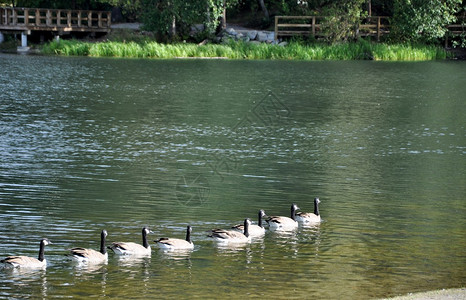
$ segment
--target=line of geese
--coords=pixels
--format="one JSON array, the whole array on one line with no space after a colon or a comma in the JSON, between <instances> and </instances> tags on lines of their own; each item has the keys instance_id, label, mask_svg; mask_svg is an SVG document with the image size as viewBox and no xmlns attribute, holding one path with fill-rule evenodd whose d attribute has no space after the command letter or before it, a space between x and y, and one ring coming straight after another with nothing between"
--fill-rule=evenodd
<instances>
[{"instance_id":1,"label":"line of geese","mask_svg":"<svg viewBox=\"0 0 466 300\"><path fill-rule=\"evenodd\" d=\"M207 236L220 243L246 243L255 237L262 237L265 233L265 229L262 224L262 219L268 217L266 220L271 231L292 231L297 229L300 223L305 225L321 223L321 219L319 211L320 198L314 198L314 212L296 212L300 208L295 204L291 204L291 210L290 217L282 216L267 216L264 210L259 210L258 217L258 225L253 225L250 219L246 218L243 224L233 226L231 229L212 229ZM117 255L151 256L151 248L148 242L147 235L153 232L147 227L142 228L142 245L132 242L113 242L111 246L106 247L106 238L108 234L106 230L102 230L101 237L100 252L92 249L78 247L70 249L67 255L78 263L95 264L107 262L108 258L107 248L112 250ZM45 238L40 241L39 255L37 259L32 257L24 256L10 256L0 261L5 264L5 267L16 268L20 267L35 268L46 268L46 260L44 256L45 246L51 244L50 240ZM161 238L155 241L162 250L190 250L195 247L191 239L192 226L187 226L186 235L186 239L170 238Z\"/></svg>"}]
</instances>

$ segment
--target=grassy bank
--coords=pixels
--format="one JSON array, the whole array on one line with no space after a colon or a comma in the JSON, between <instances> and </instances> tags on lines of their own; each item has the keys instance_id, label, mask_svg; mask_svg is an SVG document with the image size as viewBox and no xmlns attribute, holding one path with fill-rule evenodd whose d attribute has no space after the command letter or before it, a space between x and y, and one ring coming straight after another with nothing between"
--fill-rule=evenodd
<instances>
[{"instance_id":1,"label":"grassy bank","mask_svg":"<svg viewBox=\"0 0 466 300\"><path fill-rule=\"evenodd\" d=\"M411 61L444 59L448 56L444 49L436 46L395 44L372 43L362 40L357 42L334 45L320 44L321 43L309 44L297 42L292 42L285 46L239 42L234 42L227 44L214 44L200 45L187 43L171 44L162 44L154 42L144 42L140 43L132 42L127 43L110 41L95 43L84 42L73 40L62 40L58 42L50 42L42 47L42 53L72 56L117 57L144 58L161 58L166 59L184 57L212 58L219 57L233 59L269 59L302 60L365 60L370 59L388 61Z\"/></svg>"}]
</instances>

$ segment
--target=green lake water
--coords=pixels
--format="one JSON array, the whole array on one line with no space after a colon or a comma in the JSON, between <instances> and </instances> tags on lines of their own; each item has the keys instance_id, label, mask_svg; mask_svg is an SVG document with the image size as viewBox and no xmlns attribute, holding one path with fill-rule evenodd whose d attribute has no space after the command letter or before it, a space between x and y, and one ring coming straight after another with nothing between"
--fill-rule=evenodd
<instances>
[{"instance_id":1,"label":"green lake water","mask_svg":"<svg viewBox=\"0 0 466 300\"><path fill-rule=\"evenodd\" d=\"M119 298L136 299L159 298L233 298L370 299L426 290L466 286L466 63L449 61L397 63L356 61L314 62L288 61L167 60L70 58L0 54L0 257L11 255L37 256L39 239L47 236L54 244L45 249L49 267L44 271L20 272L0 269L0 298ZM206 236L209 228L227 228L249 217L256 222L257 211L262 208L270 215L288 215L291 203L297 203L303 211L313 211L313 197L320 197L321 224L286 235L270 233L244 247L219 247ZM100 231L105 228L109 232L108 241L139 241L142 226L151 226L152 257L134 260L122 259L110 253L108 264L96 267L76 267L64 255L70 247L99 248ZM184 238L186 225L192 225L195 248L191 253L170 254L159 251L152 241L163 236Z\"/></svg>"}]
</instances>

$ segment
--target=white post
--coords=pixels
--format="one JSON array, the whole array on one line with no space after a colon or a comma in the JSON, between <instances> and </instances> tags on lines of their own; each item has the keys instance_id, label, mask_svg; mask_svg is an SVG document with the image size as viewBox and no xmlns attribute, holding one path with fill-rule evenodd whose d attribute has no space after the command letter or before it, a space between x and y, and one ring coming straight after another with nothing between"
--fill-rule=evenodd
<instances>
[{"instance_id":1,"label":"white post","mask_svg":"<svg viewBox=\"0 0 466 300\"><path fill-rule=\"evenodd\" d=\"M29 47L27 45L27 35L31 32L25 31L24 30L21 34L21 46L17 47L17 52L22 53L27 53L29 51Z\"/></svg>"},{"instance_id":2,"label":"white post","mask_svg":"<svg viewBox=\"0 0 466 300\"><path fill-rule=\"evenodd\" d=\"M27 46L27 33L23 31L21 34L21 47L26 48Z\"/></svg>"}]
</instances>

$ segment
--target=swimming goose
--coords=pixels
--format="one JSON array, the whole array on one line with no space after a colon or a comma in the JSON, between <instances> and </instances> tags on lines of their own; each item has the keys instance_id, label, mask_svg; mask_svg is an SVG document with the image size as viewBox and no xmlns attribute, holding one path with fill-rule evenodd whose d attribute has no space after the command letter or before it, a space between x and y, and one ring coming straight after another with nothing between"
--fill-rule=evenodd
<instances>
[{"instance_id":1,"label":"swimming goose","mask_svg":"<svg viewBox=\"0 0 466 300\"><path fill-rule=\"evenodd\" d=\"M191 236L192 228L191 226L187 226L186 236L186 240L175 238L161 238L157 240L156 241L161 249L170 250L187 250L195 248L191 240Z\"/></svg>"},{"instance_id":2,"label":"swimming goose","mask_svg":"<svg viewBox=\"0 0 466 300\"><path fill-rule=\"evenodd\" d=\"M214 229L212 230L210 235L207 235L210 237L215 239L216 241L226 243L242 243L249 242L250 240L249 230L249 226L251 222L249 218L248 218L244 220L244 232L242 233L235 230Z\"/></svg>"},{"instance_id":3,"label":"swimming goose","mask_svg":"<svg viewBox=\"0 0 466 300\"><path fill-rule=\"evenodd\" d=\"M151 248L147 240L147 234L152 233L152 231L147 227L142 228L142 237L143 241L142 245L132 242L114 242L109 248L117 254L120 255L151 255Z\"/></svg>"},{"instance_id":4,"label":"swimming goose","mask_svg":"<svg viewBox=\"0 0 466 300\"><path fill-rule=\"evenodd\" d=\"M106 230L102 230L101 237L100 252L92 249L82 248L78 247L70 249L70 255L72 259L80 263L86 263L95 264L107 262L108 258L108 253L107 253L105 244L107 235L108 235Z\"/></svg>"},{"instance_id":5,"label":"swimming goose","mask_svg":"<svg viewBox=\"0 0 466 300\"><path fill-rule=\"evenodd\" d=\"M291 217L279 216L270 216L266 221L269 225L269 229L273 231L289 231L294 230L298 228L298 223L296 220L296 212L299 208L296 204L292 204L291 207Z\"/></svg>"},{"instance_id":6,"label":"swimming goose","mask_svg":"<svg viewBox=\"0 0 466 300\"><path fill-rule=\"evenodd\" d=\"M310 213L300 212L296 213L296 220L304 224L320 223L321 219L319 211L319 206L320 201L318 197L317 196L314 200L314 213Z\"/></svg>"},{"instance_id":7,"label":"swimming goose","mask_svg":"<svg viewBox=\"0 0 466 300\"><path fill-rule=\"evenodd\" d=\"M258 225L253 224L249 225L248 231L250 236L253 237L257 237L261 236L265 234L265 229L262 225L262 218L266 216L265 211L261 209L258 214ZM240 232L244 232L244 225L240 224L231 227L235 230Z\"/></svg>"},{"instance_id":8,"label":"swimming goose","mask_svg":"<svg viewBox=\"0 0 466 300\"><path fill-rule=\"evenodd\" d=\"M12 268L46 268L46 260L44 256L45 246L51 244L53 244L46 238L41 240L39 254L38 259L32 257L24 256L10 256L0 261L5 264L5 266Z\"/></svg>"}]
</instances>

